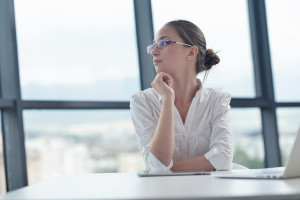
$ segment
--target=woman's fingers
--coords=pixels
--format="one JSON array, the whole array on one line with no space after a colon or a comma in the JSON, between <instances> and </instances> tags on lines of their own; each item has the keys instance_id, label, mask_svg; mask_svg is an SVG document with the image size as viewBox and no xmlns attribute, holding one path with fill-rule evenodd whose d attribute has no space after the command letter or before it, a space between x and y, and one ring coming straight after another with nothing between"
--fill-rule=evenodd
<instances>
[{"instance_id":1,"label":"woman's fingers","mask_svg":"<svg viewBox=\"0 0 300 200\"><path fill-rule=\"evenodd\" d=\"M164 74L166 75L163 75L163 82L165 82L169 87L171 83L171 79L169 75L168 74Z\"/></svg>"},{"instance_id":2,"label":"woman's fingers","mask_svg":"<svg viewBox=\"0 0 300 200\"><path fill-rule=\"evenodd\" d=\"M154 80L151 85L162 97L167 96L165 97L169 96L174 97L174 91L170 85L172 80L170 75L166 73L162 72L158 74L157 74Z\"/></svg>"},{"instance_id":3,"label":"woman's fingers","mask_svg":"<svg viewBox=\"0 0 300 200\"><path fill-rule=\"evenodd\" d=\"M168 73L160 72L161 73L157 74L153 82L152 83L160 85L164 83L167 83L165 84L170 85L171 81L171 79L170 75L166 74Z\"/></svg>"}]
</instances>

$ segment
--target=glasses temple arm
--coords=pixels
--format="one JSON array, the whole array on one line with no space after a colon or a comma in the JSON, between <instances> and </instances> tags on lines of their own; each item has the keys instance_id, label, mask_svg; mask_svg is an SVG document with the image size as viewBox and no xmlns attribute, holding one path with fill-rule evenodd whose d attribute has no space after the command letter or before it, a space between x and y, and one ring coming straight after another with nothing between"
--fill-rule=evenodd
<instances>
[{"instance_id":1,"label":"glasses temple arm","mask_svg":"<svg viewBox=\"0 0 300 200\"><path fill-rule=\"evenodd\" d=\"M175 43L180 44L191 47L192 45L187 44L179 42L175 42Z\"/></svg>"}]
</instances>

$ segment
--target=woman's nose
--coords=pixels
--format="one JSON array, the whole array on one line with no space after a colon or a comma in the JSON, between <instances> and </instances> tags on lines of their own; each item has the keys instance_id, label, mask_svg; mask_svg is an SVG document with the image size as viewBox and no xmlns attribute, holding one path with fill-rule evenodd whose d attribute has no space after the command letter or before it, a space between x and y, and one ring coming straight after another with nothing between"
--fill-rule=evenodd
<instances>
[{"instance_id":1,"label":"woman's nose","mask_svg":"<svg viewBox=\"0 0 300 200\"><path fill-rule=\"evenodd\" d=\"M151 54L153 56L157 56L159 53L159 51L156 45L155 46L152 51Z\"/></svg>"}]
</instances>

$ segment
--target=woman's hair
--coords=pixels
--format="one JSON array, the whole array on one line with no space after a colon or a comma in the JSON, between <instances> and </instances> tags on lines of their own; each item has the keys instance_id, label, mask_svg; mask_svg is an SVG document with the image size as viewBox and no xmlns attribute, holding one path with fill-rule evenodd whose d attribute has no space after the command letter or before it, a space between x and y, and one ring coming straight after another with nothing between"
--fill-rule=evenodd
<instances>
[{"instance_id":1,"label":"woman's hair","mask_svg":"<svg viewBox=\"0 0 300 200\"><path fill-rule=\"evenodd\" d=\"M184 20L176 20L174 21L169 22L164 26L169 26L174 28L177 32L180 37L182 38L183 42L192 45L197 46L199 51L197 55L196 70L197 74L203 71L206 71L206 73L213 67L211 66L218 64L220 60L219 56L211 49L206 49L206 41L204 35L198 26L197 26L191 22ZM206 77L207 73L205 76Z\"/></svg>"}]
</instances>

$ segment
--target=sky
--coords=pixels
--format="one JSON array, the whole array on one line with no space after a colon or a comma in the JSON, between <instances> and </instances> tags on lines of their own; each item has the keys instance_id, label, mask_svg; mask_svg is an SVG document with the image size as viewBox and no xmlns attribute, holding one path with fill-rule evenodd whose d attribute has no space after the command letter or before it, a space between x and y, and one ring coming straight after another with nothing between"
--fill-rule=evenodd
<instances>
[{"instance_id":1,"label":"sky","mask_svg":"<svg viewBox=\"0 0 300 200\"><path fill-rule=\"evenodd\" d=\"M300 61L299 53L300 39L299 35L300 33L300 27L298 19L300 19L299 6L300 8L300 2L296 0L290 0L286 1L282 0L266 0L267 11L267 15L269 36L270 43L271 59L273 67L274 82L275 90L275 96L278 101L300 101L300 90L295 88L296 85L300 85Z\"/></svg>"},{"instance_id":2,"label":"sky","mask_svg":"<svg viewBox=\"0 0 300 200\"><path fill-rule=\"evenodd\" d=\"M16 23L19 54L20 75L22 92L23 99L70 99L103 100L109 99L114 100L128 100L130 96L122 93L109 94L112 90L121 91L128 80L132 84L128 86L128 90L133 93L140 90L138 77L139 73L135 34L135 29L133 8L132 1L124 0L125 1L114 0L110 1L88 0L89 1L67 0L60 1L54 0L30 1L16 1L15 2ZM57 93L52 92L48 93L43 92L40 94L36 91L37 87L43 88L47 91L57 91ZM96 87L99 90L90 91ZM110 84L114 88L108 87Z\"/></svg>"},{"instance_id":3,"label":"sky","mask_svg":"<svg viewBox=\"0 0 300 200\"><path fill-rule=\"evenodd\" d=\"M128 101L132 94L140 90L139 72L133 4L133 0L112 0L108 1L98 0L15 0L15 6L17 38L22 98L40 100L91 100ZM238 97L250 98L255 97L254 80L247 4L247 0L208 0L152 0L153 20L155 33L168 21L176 19L187 19L199 26L205 35L208 47L220 52L221 62L210 73L205 86L219 89L230 93L233 98ZM300 28L296 20L300 18L300 14L297 9L300 3L296 0L266 0L268 26L270 42L276 100L281 101L300 101L300 90L294 89L296 85L300 85L300 59L298 54ZM300 114L298 109L281 109L280 114L283 118L284 127L289 127L293 124L300 124ZM256 118L257 112L248 111L250 117Z\"/></svg>"}]
</instances>

